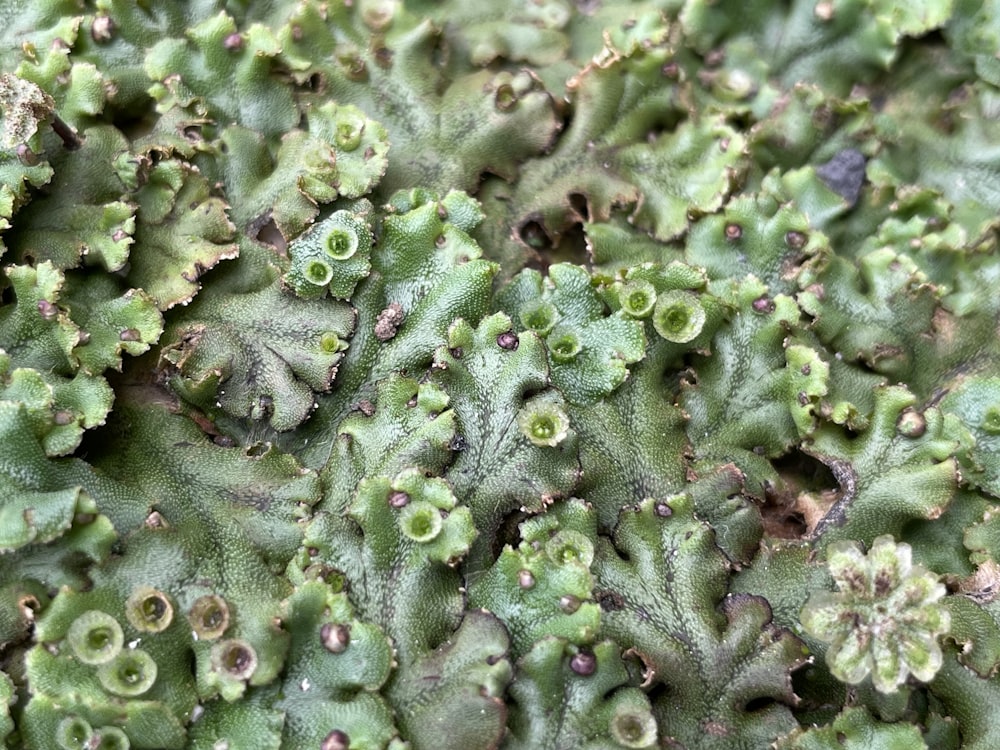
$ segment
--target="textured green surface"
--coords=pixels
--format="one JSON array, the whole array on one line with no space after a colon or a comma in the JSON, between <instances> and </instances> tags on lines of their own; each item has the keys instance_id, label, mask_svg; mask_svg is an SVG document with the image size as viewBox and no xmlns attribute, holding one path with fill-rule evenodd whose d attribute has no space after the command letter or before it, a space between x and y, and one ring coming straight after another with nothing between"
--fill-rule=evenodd
<instances>
[{"instance_id":1,"label":"textured green surface","mask_svg":"<svg viewBox=\"0 0 1000 750\"><path fill-rule=\"evenodd\" d=\"M19 749L338 750L540 749L817 750L836 748L995 750L1000 699L1000 218L1000 7L995 0L612 1L298 0L0 0L0 664L0 746Z\"/></svg>"}]
</instances>

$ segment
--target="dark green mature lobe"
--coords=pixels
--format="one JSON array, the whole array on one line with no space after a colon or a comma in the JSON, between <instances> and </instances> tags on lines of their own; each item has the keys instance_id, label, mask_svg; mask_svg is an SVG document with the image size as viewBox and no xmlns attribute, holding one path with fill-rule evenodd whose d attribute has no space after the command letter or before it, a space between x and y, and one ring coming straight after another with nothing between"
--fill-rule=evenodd
<instances>
[{"instance_id":1,"label":"dark green mature lobe","mask_svg":"<svg viewBox=\"0 0 1000 750\"><path fill-rule=\"evenodd\" d=\"M121 0L0 1L0 470L0 746L33 750L95 748L398 750L432 748L879 748L992 749L1000 651L1000 493L997 199L998 18L996 0L775 2L513 0L495 5L419 0L199 0L178 4Z\"/></svg>"}]
</instances>

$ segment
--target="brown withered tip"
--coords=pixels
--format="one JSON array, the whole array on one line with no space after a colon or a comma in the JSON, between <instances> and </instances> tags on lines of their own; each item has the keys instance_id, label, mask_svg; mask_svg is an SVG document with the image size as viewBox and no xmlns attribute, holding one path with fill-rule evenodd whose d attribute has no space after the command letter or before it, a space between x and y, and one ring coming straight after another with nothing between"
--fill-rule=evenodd
<instances>
[{"instance_id":1,"label":"brown withered tip","mask_svg":"<svg viewBox=\"0 0 1000 750\"><path fill-rule=\"evenodd\" d=\"M393 338L396 334L405 317L402 307L398 302L392 302L383 310L378 314L374 331L376 337L381 341L387 341Z\"/></svg>"}]
</instances>

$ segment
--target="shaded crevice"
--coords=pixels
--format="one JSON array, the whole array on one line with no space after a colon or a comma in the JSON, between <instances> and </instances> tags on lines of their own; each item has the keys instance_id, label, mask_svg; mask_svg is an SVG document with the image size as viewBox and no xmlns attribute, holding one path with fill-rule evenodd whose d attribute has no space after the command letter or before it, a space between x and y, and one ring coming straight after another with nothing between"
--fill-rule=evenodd
<instances>
[{"instance_id":1,"label":"shaded crevice","mask_svg":"<svg viewBox=\"0 0 1000 750\"><path fill-rule=\"evenodd\" d=\"M546 250L551 250L553 246L553 241L548 234L543 225L540 219L528 217L517 229L516 233L519 240L528 247L538 252Z\"/></svg>"},{"instance_id":2,"label":"shaded crevice","mask_svg":"<svg viewBox=\"0 0 1000 750\"><path fill-rule=\"evenodd\" d=\"M799 490L807 490L818 491L836 487L836 478L830 467L815 457L801 450L793 449L792 451L772 461L772 465L785 482Z\"/></svg>"},{"instance_id":3,"label":"shaded crevice","mask_svg":"<svg viewBox=\"0 0 1000 750\"><path fill-rule=\"evenodd\" d=\"M810 529L818 525L831 498L839 496L841 485L836 474L831 468L818 459L799 449L795 449L771 462L780 479L777 485L767 484L764 489L764 501L759 507L766 535L786 539L803 539L810 535Z\"/></svg>"},{"instance_id":4,"label":"shaded crevice","mask_svg":"<svg viewBox=\"0 0 1000 750\"><path fill-rule=\"evenodd\" d=\"M575 219L580 222L587 222L592 221L589 202L585 194L575 192L569 194L568 199L570 207Z\"/></svg>"},{"instance_id":5,"label":"shaded crevice","mask_svg":"<svg viewBox=\"0 0 1000 750\"><path fill-rule=\"evenodd\" d=\"M533 257L525 265L546 274L550 265L564 262L587 266L590 256L583 223L589 210L589 204L584 194L574 193L569 198L571 205L568 218L574 222L560 231L549 230L541 216L534 215L527 217L515 231L516 238L533 252Z\"/></svg>"},{"instance_id":6,"label":"shaded crevice","mask_svg":"<svg viewBox=\"0 0 1000 750\"><path fill-rule=\"evenodd\" d=\"M828 464L838 486L838 490L830 495L835 499L826 512L818 521L809 536L813 539L820 537L827 528L839 526L846 520L846 511L854 500L857 490L857 475L852 465L847 460L831 459Z\"/></svg>"},{"instance_id":7,"label":"shaded crevice","mask_svg":"<svg viewBox=\"0 0 1000 750\"><path fill-rule=\"evenodd\" d=\"M505 546L509 545L512 549L517 549L522 540L519 525L528 518L529 514L519 509L515 509L503 517L497 527L490 549L491 556L494 562L499 558Z\"/></svg>"}]
</instances>

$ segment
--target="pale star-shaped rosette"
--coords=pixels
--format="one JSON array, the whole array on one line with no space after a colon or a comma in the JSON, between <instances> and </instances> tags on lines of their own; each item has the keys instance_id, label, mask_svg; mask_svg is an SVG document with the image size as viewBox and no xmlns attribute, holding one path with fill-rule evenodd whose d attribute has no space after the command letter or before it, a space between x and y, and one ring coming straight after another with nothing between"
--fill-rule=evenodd
<instances>
[{"instance_id":1,"label":"pale star-shaped rosette","mask_svg":"<svg viewBox=\"0 0 1000 750\"><path fill-rule=\"evenodd\" d=\"M865 555L857 543L848 541L833 543L828 550L828 565L838 590L813 593L801 612L801 623L806 633L830 644L826 654L827 664L837 678L849 684L859 684L870 674L875 688L882 693L892 693L911 675L924 682L930 681L941 666L943 657L938 638L950 629L950 614L938 603L947 591L935 574L912 562L912 549L905 543L896 544L891 536L879 536Z\"/></svg>"}]
</instances>

